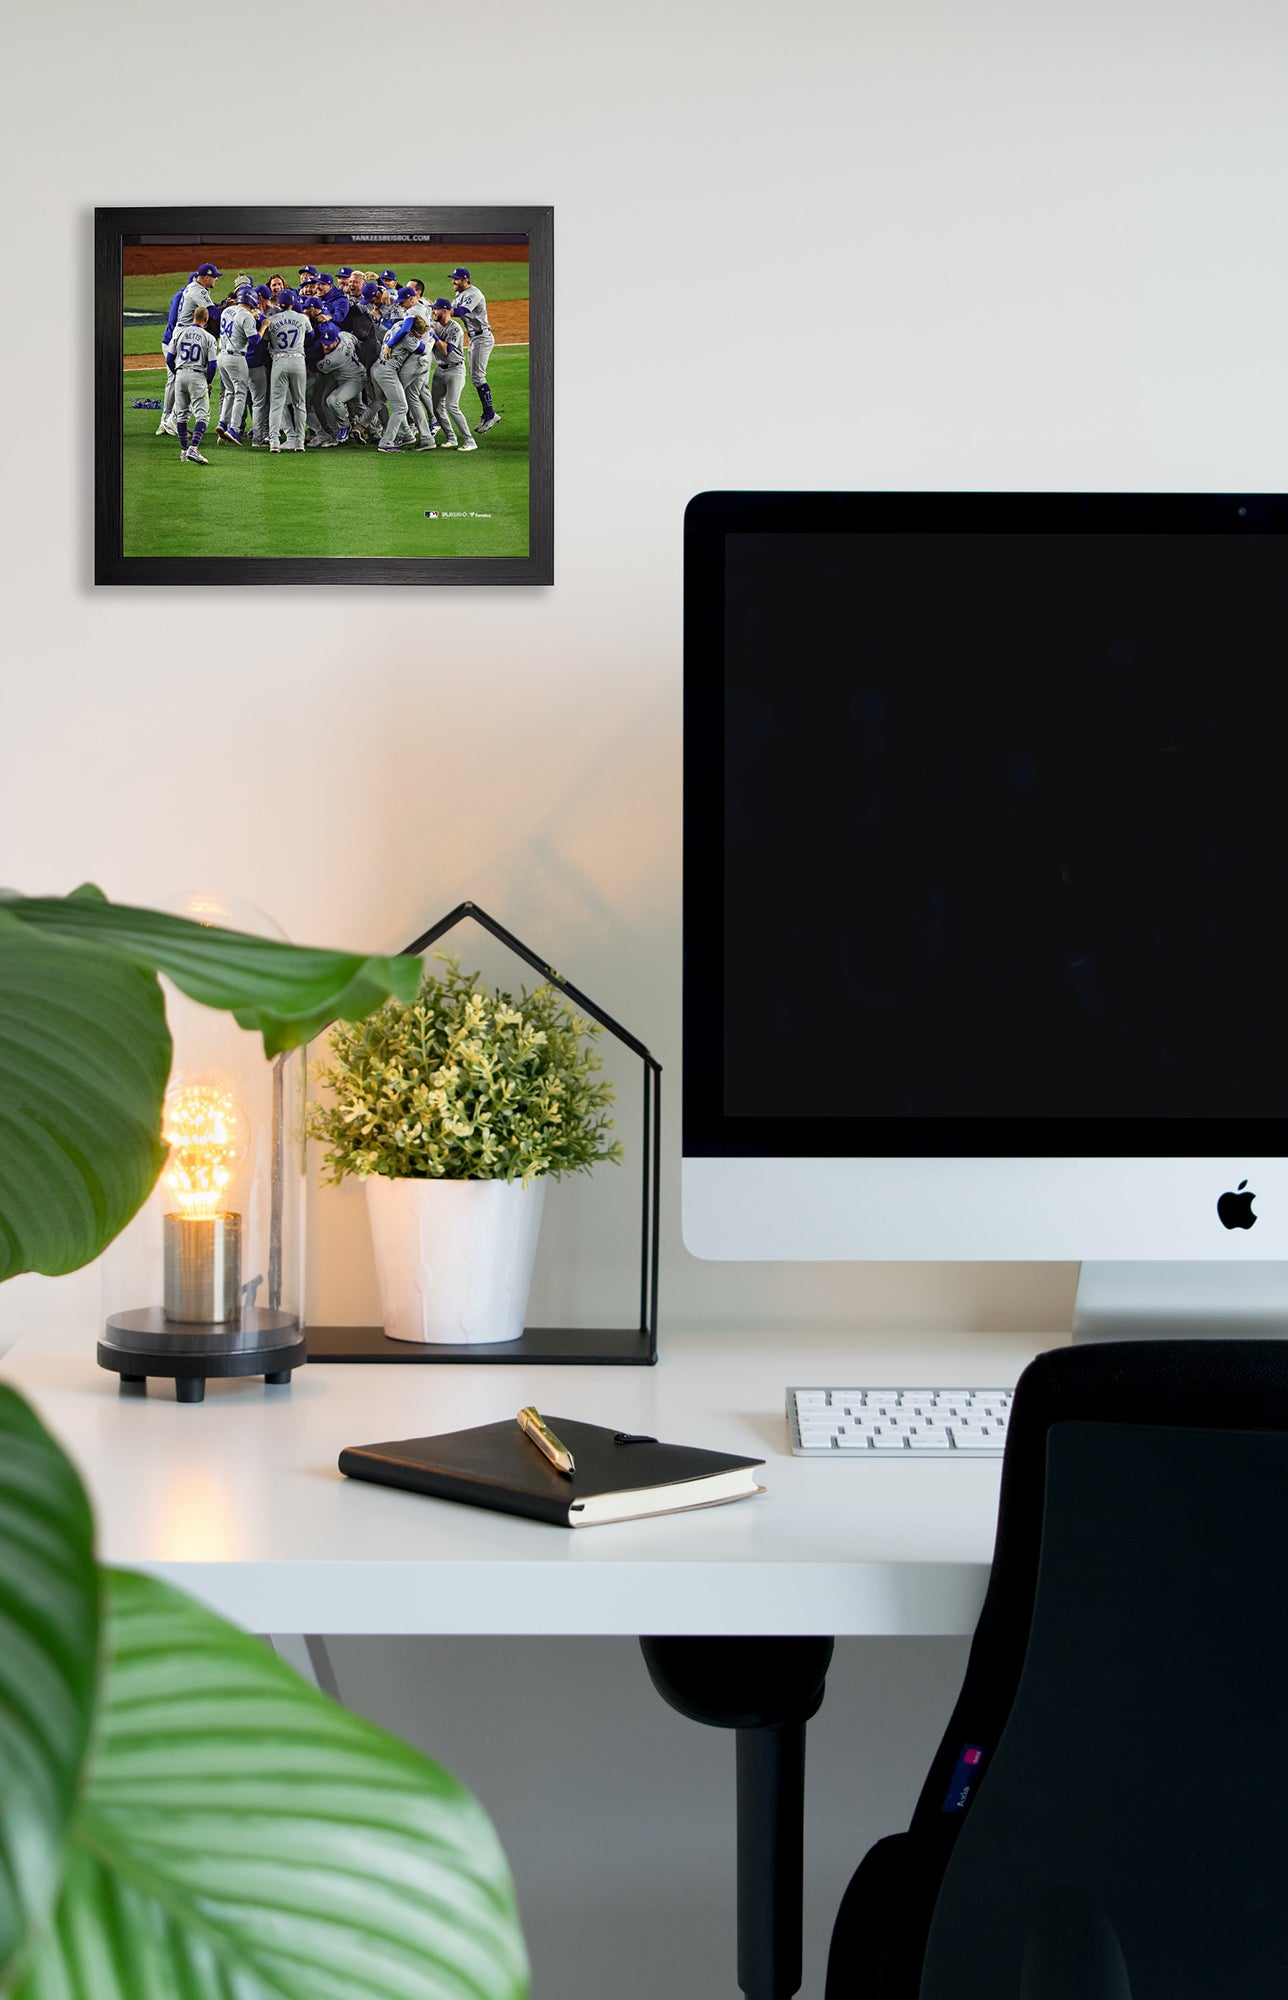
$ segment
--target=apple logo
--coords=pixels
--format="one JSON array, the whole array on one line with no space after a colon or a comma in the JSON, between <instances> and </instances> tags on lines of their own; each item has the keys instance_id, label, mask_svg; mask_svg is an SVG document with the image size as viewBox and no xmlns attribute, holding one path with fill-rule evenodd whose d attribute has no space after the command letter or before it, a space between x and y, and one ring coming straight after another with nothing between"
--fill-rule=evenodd
<instances>
[{"instance_id":1,"label":"apple logo","mask_svg":"<svg viewBox=\"0 0 1288 2000\"><path fill-rule=\"evenodd\" d=\"M1243 1192L1247 1187L1247 1180L1239 1182L1239 1191L1228 1191L1222 1194L1217 1203L1218 1217L1227 1229L1250 1229L1257 1220L1251 1206L1256 1194L1252 1192Z\"/></svg>"}]
</instances>

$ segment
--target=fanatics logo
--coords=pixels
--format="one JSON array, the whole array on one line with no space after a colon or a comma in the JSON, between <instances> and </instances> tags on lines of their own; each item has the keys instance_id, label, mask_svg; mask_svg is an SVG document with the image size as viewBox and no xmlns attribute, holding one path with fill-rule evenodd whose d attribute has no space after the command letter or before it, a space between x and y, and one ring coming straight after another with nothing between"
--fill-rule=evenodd
<instances>
[{"instance_id":1,"label":"fanatics logo","mask_svg":"<svg viewBox=\"0 0 1288 2000\"><path fill-rule=\"evenodd\" d=\"M982 1750L970 1746L963 1751L963 1762L967 1767L978 1765L982 1759Z\"/></svg>"}]
</instances>

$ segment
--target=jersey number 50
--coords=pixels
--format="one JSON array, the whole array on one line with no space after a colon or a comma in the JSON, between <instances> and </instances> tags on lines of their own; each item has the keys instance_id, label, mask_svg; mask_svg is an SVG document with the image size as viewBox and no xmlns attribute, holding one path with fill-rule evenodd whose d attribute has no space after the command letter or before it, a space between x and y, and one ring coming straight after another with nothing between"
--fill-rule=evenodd
<instances>
[{"instance_id":1,"label":"jersey number 50","mask_svg":"<svg viewBox=\"0 0 1288 2000\"><path fill-rule=\"evenodd\" d=\"M202 350L199 344L191 342L182 342L179 349L180 359L185 362L194 363L200 363L202 356Z\"/></svg>"}]
</instances>

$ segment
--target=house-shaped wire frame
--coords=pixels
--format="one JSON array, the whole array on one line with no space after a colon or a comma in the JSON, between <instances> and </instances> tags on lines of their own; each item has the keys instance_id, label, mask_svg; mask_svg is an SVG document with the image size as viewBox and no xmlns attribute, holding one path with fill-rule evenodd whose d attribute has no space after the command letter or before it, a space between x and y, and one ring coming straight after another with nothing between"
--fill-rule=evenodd
<instances>
[{"instance_id":1,"label":"house-shaped wire frame","mask_svg":"<svg viewBox=\"0 0 1288 2000\"><path fill-rule=\"evenodd\" d=\"M476 904L466 900L406 947L403 955L423 954L466 917L472 919L567 997L580 1012L593 1019L641 1060L643 1077L641 1251L638 1325L614 1328L527 1327L518 1340L495 1344L422 1344L390 1339L380 1327L311 1327L305 1330L310 1362L355 1363L377 1361L417 1364L441 1362L652 1365L657 1359L657 1298L659 1267L661 1066L637 1038L550 966L540 956Z\"/></svg>"}]
</instances>

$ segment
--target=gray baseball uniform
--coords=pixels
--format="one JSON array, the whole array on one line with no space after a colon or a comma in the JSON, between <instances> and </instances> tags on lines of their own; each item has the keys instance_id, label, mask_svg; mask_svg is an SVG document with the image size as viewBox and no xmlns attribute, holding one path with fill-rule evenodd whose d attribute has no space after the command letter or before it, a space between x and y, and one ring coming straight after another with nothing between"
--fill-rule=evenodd
<instances>
[{"instance_id":1,"label":"gray baseball uniform","mask_svg":"<svg viewBox=\"0 0 1288 2000\"><path fill-rule=\"evenodd\" d=\"M162 404L162 424L172 424L174 420L174 368L170 368L170 361L181 325L191 321L197 306L205 306L208 311L212 302L209 292L193 278L188 278L188 284L182 287L174 320L174 331L167 341L162 333L162 353L166 358L166 395ZM201 296L188 297L189 292L197 292ZM174 305L174 297L169 303Z\"/></svg>"},{"instance_id":2,"label":"gray baseball uniform","mask_svg":"<svg viewBox=\"0 0 1288 2000\"><path fill-rule=\"evenodd\" d=\"M488 322L486 300L479 288L471 284L456 295L453 309L469 338L470 343L468 361L470 382L477 388L486 380L488 359L496 342Z\"/></svg>"},{"instance_id":3,"label":"gray baseball uniform","mask_svg":"<svg viewBox=\"0 0 1288 2000\"><path fill-rule=\"evenodd\" d=\"M177 326L182 327L191 323L198 306L205 306L209 311L213 309L214 302L211 294L199 280L193 278L185 288L180 304Z\"/></svg>"},{"instance_id":4,"label":"gray baseball uniform","mask_svg":"<svg viewBox=\"0 0 1288 2000\"><path fill-rule=\"evenodd\" d=\"M311 330L310 322L302 312L288 309L273 312L265 328L265 337L271 354L269 430L269 445L276 445L287 415L287 404L293 424L294 449L303 450L306 431L306 369L304 357L304 340Z\"/></svg>"},{"instance_id":5,"label":"gray baseball uniform","mask_svg":"<svg viewBox=\"0 0 1288 2000\"><path fill-rule=\"evenodd\" d=\"M220 321L219 354L220 399L219 420L221 426L237 434L242 430L251 386L246 350L255 332L255 319L245 305L235 305L224 309Z\"/></svg>"},{"instance_id":6,"label":"gray baseball uniform","mask_svg":"<svg viewBox=\"0 0 1288 2000\"><path fill-rule=\"evenodd\" d=\"M371 368L371 382L385 401L387 416L380 442L390 447L397 442L408 415L407 398L396 361L378 359Z\"/></svg>"},{"instance_id":7,"label":"gray baseball uniform","mask_svg":"<svg viewBox=\"0 0 1288 2000\"><path fill-rule=\"evenodd\" d=\"M208 328L190 323L177 329L174 345L176 367L174 372L175 388L174 417L177 424L190 416L204 426L208 422L210 411L208 373L209 363L217 357L217 342Z\"/></svg>"},{"instance_id":8,"label":"gray baseball uniform","mask_svg":"<svg viewBox=\"0 0 1288 2000\"><path fill-rule=\"evenodd\" d=\"M409 335L395 352L408 407L409 420L423 444L429 442L433 433L434 416L430 392L431 359L428 334L418 339Z\"/></svg>"},{"instance_id":9,"label":"gray baseball uniform","mask_svg":"<svg viewBox=\"0 0 1288 2000\"><path fill-rule=\"evenodd\" d=\"M341 330L338 346L319 358L317 369L319 389L327 416L337 428L351 421L353 410L360 402L367 373L357 358L356 341Z\"/></svg>"},{"instance_id":10,"label":"gray baseball uniform","mask_svg":"<svg viewBox=\"0 0 1288 2000\"><path fill-rule=\"evenodd\" d=\"M435 421L444 427L449 438L454 438L457 427L463 439L469 438L469 426L460 408L459 398L465 379L465 362L461 321L453 320L445 327L435 324L429 338L446 343L447 358L437 357L432 386L432 405Z\"/></svg>"}]
</instances>

